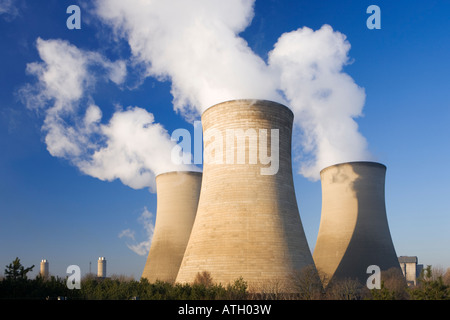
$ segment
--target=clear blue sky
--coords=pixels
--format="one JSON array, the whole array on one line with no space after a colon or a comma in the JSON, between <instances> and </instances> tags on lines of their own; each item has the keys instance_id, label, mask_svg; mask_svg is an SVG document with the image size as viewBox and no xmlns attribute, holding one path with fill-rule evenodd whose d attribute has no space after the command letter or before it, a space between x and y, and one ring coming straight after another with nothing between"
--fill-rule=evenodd
<instances>
[{"instance_id":1,"label":"clear blue sky","mask_svg":"<svg viewBox=\"0 0 450 320\"><path fill-rule=\"evenodd\" d=\"M177 128L193 128L180 114L173 111L170 81L162 81L150 76L140 83L136 80L138 72L132 69L130 49L123 40L115 40L109 27L104 24L85 1L46 0L42 1L0 0L0 274L15 257L19 257L25 266L35 265L34 275L38 272L40 259L49 259L51 274L65 276L67 265L78 264L84 274L89 271L89 261L95 273L98 256L105 256L108 262L108 274L123 274L140 278L147 255L138 255L126 245L145 241L147 234L139 217L146 210L156 215L156 195L146 188L134 189L117 180L106 182L84 173L68 159L51 155L47 148L43 127L44 111L27 108L21 98L21 88L36 81L35 77L26 72L27 64L42 62L36 46L37 38L63 40L80 49L100 53L110 61L122 60L127 62L128 74L123 87L110 82L100 83L91 90L91 96L102 111L104 123L109 121L117 105L138 106L152 113L160 124L170 133ZM387 166L386 191L386 206L391 233L397 254L418 256L420 263L450 268L450 124L450 3L446 1L272 1L256 1L252 23L238 36L245 39L252 51L266 61L278 38L284 33L307 27L318 31L325 23L345 35L351 46L349 54L352 63L343 68L365 92L366 96L362 117L356 119L361 133L366 139L370 150L377 160ZM321 199L320 181L313 182L296 173L294 178L301 217L310 246L313 251L320 221ZM74 3L81 7L81 30L70 30L66 27L67 7ZM370 30L366 27L367 7L376 3L381 9L381 30ZM135 239L118 236L126 229L134 231ZM298 171L298 164L294 163L294 172Z\"/></svg>"}]
</instances>

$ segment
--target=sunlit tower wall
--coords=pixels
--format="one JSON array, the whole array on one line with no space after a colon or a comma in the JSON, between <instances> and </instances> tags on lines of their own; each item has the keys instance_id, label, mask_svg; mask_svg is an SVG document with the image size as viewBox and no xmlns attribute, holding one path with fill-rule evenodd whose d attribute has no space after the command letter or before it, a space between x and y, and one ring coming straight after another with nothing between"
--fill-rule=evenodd
<instances>
[{"instance_id":1,"label":"sunlit tower wall","mask_svg":"<svg viewBox=\"0 0 450 320\"><path fill-rule=\"evenodd\" d=\"M299 213L293 182L291 158L291 139L293 119L293 112L285 106L274 102L262 100L234 100L221 103L208 108L202 115L204 148L203 179L196 219L176 281L180 283L192 283L199 272L209 272L214 282L228 284L241 277L246 281L251 289L258 289L269 283L283 286L287 284L293 275L304 267L313 265L312 255L305 236Z\"/></svg>"},{"instance_id":2,"label":"sunlit tower wall","mask_svg":"<svg viewBox=\"0 0 450 320\"><path fill-rule=\"evenodd\" d=\"M351 162L334 165L321 170L322 198L322 209L319 230L313 256L317 269L325 274L328 281L349 279L357 279L364 285L370 275L367 270L370 265L377 265L382 271L392 268L400 268L389 229L385 203L385 184L386 168L383 164L372 162Z\"/></svg>"},{"instance_id":3,"label":"sunlit tower wall","mask_svg":"<svg viewBox=\"0 0 450 320\"><path fill-rule=\"evenodd\" d=\"M98 268L97 277L100 278L106 278L106 261L105 257L99 257L98 262Z\"/></svg>"},{"instance_id":4,"label":"sunlit tower wall","mask_svg":"<svg viewBox=\"0 0 450 320\"><path fill-rule=\"evenodd\" d=\"M44 259L40 261L40 275L44 278L48 278L49 274L49 264L48 260Z\"/></svg>"},{"instance_id":5,"label":"sunlit tower wall","mask_svg":"<svg viewBox=\"0 0 450 320\"><path fill-rule=\"evenodd\" d=\"M157 209L154 233L152 238L151 245L142 277L148 279L151 283L157 280L173 283L177 275L189 238L196 214L199 198L202 179L202 173L191 171L179 171L175 172L169 172L161 174L156 177Z\"/></svg>"}]
</instances>

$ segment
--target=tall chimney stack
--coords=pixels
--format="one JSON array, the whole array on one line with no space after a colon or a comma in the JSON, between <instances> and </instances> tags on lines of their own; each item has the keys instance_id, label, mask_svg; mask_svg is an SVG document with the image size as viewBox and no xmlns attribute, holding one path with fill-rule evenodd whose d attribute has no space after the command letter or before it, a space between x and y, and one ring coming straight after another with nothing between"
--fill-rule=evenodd
<instances>
[{"instance_id":1,"label":"tall chimney stack","mask_svg":"<svg viewBox=\"0 0 450 320\"><path fill-rule=\"evenodd\" d=\"M106 278L106 259L103 257L99 257L98 262L98 270L97 277L100 278Z\"/></svg>"},{"instance_id":2,"label":"tall chimney stack","mask_svg":"<svg viewBox=\"0 0 450 320\"><path fill-rule=\"evenodd\" d=\"M42 259L40 265L40 275L44 278L48 278L49 274L49 264L48 260L44 259Z\"/></svg>"}]
</instances>

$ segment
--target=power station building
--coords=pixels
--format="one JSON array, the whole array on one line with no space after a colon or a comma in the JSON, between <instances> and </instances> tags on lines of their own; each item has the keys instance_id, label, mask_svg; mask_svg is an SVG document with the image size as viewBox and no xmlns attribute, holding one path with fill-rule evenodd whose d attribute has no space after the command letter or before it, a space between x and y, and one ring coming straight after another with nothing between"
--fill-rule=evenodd
<instances>
[{"instance_id":1,"label":"power station building","mask_svg":"<svg viewBox=\"0 0 450 320\"><path fill-rule=\"evenodd\" d=\"M182 283L192 283L199 272L208 271L214 282L227 284L241 277L247 282L250 288L260 288L270 283L283 286L290 281L293 274L314 263L304 232L299 213L293 182L291 158L291 142L293 118L293 112L285 106L274 102L262 100L234 100L221 103L208 108L202 115L204 150L203 175L197 214L176 281Z\"/></svg>"},{"instance_id":2,"label":"power station building","mask_svg":"<svg viewBox=\"0 0 450 320\"><path fill-rule=\"evenodd\" d=\"M313 256L317 269L325 274L329 281L336 279L356 279L365 284L368 277L367 268L372 265L378 266L382 271L392 268L400 268L389 229L385 204L385 182L386 166L373 162L350 162L334 165L321 170L322 198L322 210L319 231Z\"/></svg>"},{"instance_id":3,"label":"power station building","mask_svg":"<svg viewBox=\"0 0 450 320\"><path fill-rule=\"evenodd\" d=\"M398 259L403 274L406 280L408 285L416 285L421 272L422 272L423 268L423 264L418 264L418 260L417 256L400 256Z\"/></svg>"},{"instance_id":4,"label":"power station building","mask_svg":"<svg viewBox=\"0 0 450 320\"><path fill-rule=\"evenodd\" d=\"M196 215L202 180L202 173L189 171L183 172L169 172L161 174L156 177L157 199L157 210L155 227L150 249L142 276L152 282L157 280L169 282L174 282L178 272L186 247Z\"/></svg>"},{"instance_id":5,"label":"power station building","mask_svg":"<svg viewBox=\"0 0 450 320\"><path fill-rule=\"evenodd\" d=\"M369 266L378 266L381 271L400 267L389 229L385 203L385 186L386 166L377 162L364 161L341 163L327 167L320 172L322 191L322 208L320 224L314 254L310 251L299 213L293 181L291 157L293 114L286 106L272 101L243 99L223 102L210 107L202 115L203 137L203 172L169 172L156 176L157 194L157 211L154 236L142 276L152 282L157 280L182 283L193 283L199 273L208 272L216 283L227 285L242 277L247 282L249 289L257 291L272 284L283 290L288 289L294 275L305 267L312 266L326 276L325 285L334 280L356 279L363 283L367 282Z\"/></svg>"}]
</instances>

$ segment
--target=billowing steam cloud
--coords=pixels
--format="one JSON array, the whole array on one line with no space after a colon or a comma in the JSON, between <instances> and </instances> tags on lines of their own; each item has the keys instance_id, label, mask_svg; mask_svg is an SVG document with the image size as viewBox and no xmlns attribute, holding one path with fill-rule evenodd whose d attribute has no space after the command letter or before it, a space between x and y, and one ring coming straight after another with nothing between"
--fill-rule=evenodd
<instances>
[{"instance_id":1,"label":"billowing steam cloud","mask_svg":"<svg viewBox=\"0 0 450 320\"><path fill-rule=\"evenodd\" d=\"M356 85L351 77L342 71L343 67L348 63L348 53L350 46L343 34L336 32L329 26L325 24L321 29L314 31L306 27L282 35L269 55L269 66L277 71L279 82L279 87L284 93L295 115L295 122L301 130L298 136L302 149L301 166L300 171L304 176L314 179L318 179L320 170L327 166L342 162L371 159L365 138L358 132L358 125L353 119L361 115L365 100L365 91Z\"/></svg>"},{"instance_id":2,"label":"billowing steam cloud","mask_svg":"<svg viewBox=\"0 0 450 320\"><path fill-rule=\"evenodd\" d=\"M43 111L45 115L43 129L48 151L54 156L68 159L83 172L99 179L110 181L119 179L125 184L135 189L148 187L153 191L155 186L154 178L157 174L172 170L187 170L186 166L174 164L171 160L171 151L175 144L163 126L155 122L152 114L139 107L130 107L116 111L108 123L102 123L102 111L94 102L90 94L97 81L111 81L119 85L124 81L126 74L126 65L124 61L112 62L97 53L80 50L66 41L37 39L37 48L42 62L28 64L27 71L38 78L37 85L28 85L21 89L21 95L29 107Z\"/></svg>"},{"instance_id":3,"label":"billowing steam cloud","mask_svg":"<svg viewBox=\"0 0 450 320\"><path fill-rule=\"evenodd\" d=\"M254 0L167 0L96 0L95 15L129 44L132 53L130 65L145 65L146 76L170 82L174 108L189 120L196 119L208 106L231 99L267 99L283 103L292 108L295 115L295 141L301 148L296 157L300 165L300 173L311 179L318 179L320 168L339 162L370 159L366 141L359 132L355 118L361 116L365 98L364 90L356 85L351 77L342 71L349 61L348 54L350 46L344 35L325 25L316 32L306 27L281 35L266 61L254 53L240 34L252 22ZM154 176L161 172L196 168L176 166L170 158L174 143L162 125L156 123L152 114L139 107L120 108L107 122L103 120L102 112L91 97L96 81L111 81L119 86L126 81L127 63L121 60L112 62L96 52L83 51L65 41L37 39L37 46L42 62L29 64L27 70L38 79L37 85L23 87L22 94L27 103L43 111L45 115L43 129L48 150L52 155L68 159L84 173L103 180L119 179L132 188L154 187Z\"/></svg>"},{"instance_id":4,"label":"billowing steam cloud","mask_svg":"<svg viewBox=\"0 0 450 320\"><path fill-rule=\"evenodd\" d=\"M232 99L248 98L267 99L287 104L294 110L301 148L300 161L300 173L311 179L318 179L320 168L339 162L369 159L365 138L358 131L358 127L354 119L362 114L365 94L342 69L348 62L349 44L341 33L333 31L329 25L315 31L305 27L282 35L269 56L269 61L265 62L251 50L247 44L238 34L249 25L253 17L253 0L199 0L186 2L182 0L166 1L141 1L97 0L97 13L99 17L129 43L134 59L146 65L149 76L171 81L174 108L189 119L199 114L213 104Z\"/></svg>"},{"instance_id":5,"label":"billowing steam cloud","mask_svg":"<svg viewBox=\"0 0 450 320\"><path fill-rule=\"evenodd\" d=\"M274 100L280 100L276 85L277 81L264 61L252 52L244 39L237 35L250 24L253 17L253 1L245 0L202 0L186 1L182 0L164 1L140 1L98 0L96 12L101 19L115 30L117 34L127 38L134 58L147 66L148 75L163 80L171 80L174 109L188 117L197 115L211 105L228 100L240 98L254 98Z\"/></svg>"},{"instance_id":6,"label":"billowing steam cloud","mask_svg":"<svg viewBox=\"0 0 450 320\"><path fill-rule=\"evenodd\" d=\"M264 99L276 101L291 107L295 115L294 140L299 152L295 154L302 175L314 180L319 178L319 172L323 167L340 162L371 159L366 141L359 132L355 118L361 117L366 95L343 70L349 59L350 45L344 35L326 25L315 31L305 27L281 35L266 61L254 53L240 34L252 22L254 0L147 0L98 0L94 2L96 16L129 44L132 54L127 60L111 61L99 53L82 50L64 40L37 40L37 49L42 61L28 64L27 72L36 77L37 82L23 87L20 93L26 104L44 114L43 130L48 151L54 156L67 159L84 173L102 180L111 181L116 179L133 188L148 188L155 190L155 175L172 170L197 170L195 166L177 165L172 161L171 156L175 143L163 126L155 121L153 114L137 106L125 108L119 107L111 117L105 120L101 109L92 98L96 83L109 81L119 86L126 84L128 67L137 65L145 67L145 77L153 77L161 81L170 81L174 110L182 114L189 121L197 118L209 106L231 99ZM150 212L145 209L139 221L144 225L148 236L144 242L136 241L134 231L126 229L118 236L130 239L129 248L142 256L148 252L153 231Z\"/></svg>"}]
</instances>

